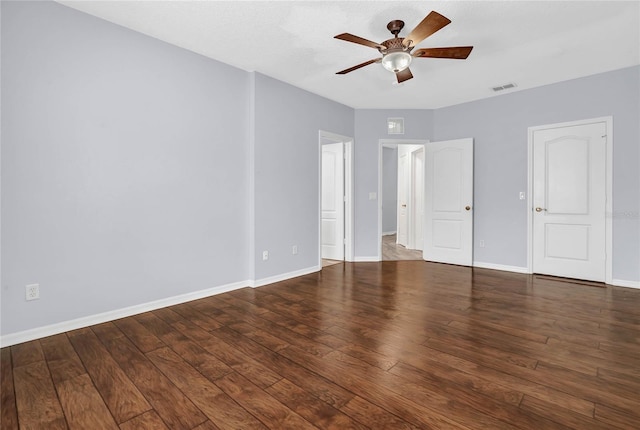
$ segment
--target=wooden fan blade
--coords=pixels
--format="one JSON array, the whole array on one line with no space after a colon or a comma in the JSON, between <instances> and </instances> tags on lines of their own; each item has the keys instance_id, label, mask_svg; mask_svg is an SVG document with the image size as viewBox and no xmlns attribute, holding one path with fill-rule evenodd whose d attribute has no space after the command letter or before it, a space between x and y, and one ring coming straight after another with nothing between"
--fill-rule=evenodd
<instances>
[{"instance_id":1,"label":"wooden fan blade","mask_svg":"<svg viewBox=\"0 0 640 430\"><path fill-rule=\"evenodd\" d=\"M373 63L379 62L381 60L379 59L373 59L371 60L370 60L352 67L338 72L335 74L346 74L353 71Z\"/></svg>"},{"instance_id":2,"label":"wooden fan blade","mask_svg":"<svg viewBox=\"0 0 640 430\"><path fill-rule=\"evenodd\" d=\"M369 40L353 35L349 33L343 33L338 35L334 36L334 38L354 43L370 47L377 49L386 49L384 46Z\"/></svg>"},{"instance_id":3,"label":"wooden fan blade","mask_svg":"<svg viewBox=\"0 0 640 430\"><path fill-rule=\"evenodd\" d=\"M409 35L404 38L403 43L404 47L415 46L426 38L449 24L451 21L447 18L434 11L432 11L413 29Z\"/></svg>"},{"instance_id":4,"label":"wooden fan blade","mask_svg":"<svg viewBox=\"0 0 640 430\"><path fill-rule=\"evenodd\" d=\"M414 51L412 55L415 57L446 58L455 59L466 59L472 51L473 47L471 46L466 46L464 47L457 47L435 48L425 48Z\"/></svg>"},{"instance_id":5,"label":"wooden fan blade","mask_svg":"<svg viewBox=\"0 0 640 430\"><path fill-rule=\"evenodd\" d=\"M408 68L396 73L397 80L399 84L403 82L413 78L413 76L409 68Z\"/></svg>"}]
</instances>

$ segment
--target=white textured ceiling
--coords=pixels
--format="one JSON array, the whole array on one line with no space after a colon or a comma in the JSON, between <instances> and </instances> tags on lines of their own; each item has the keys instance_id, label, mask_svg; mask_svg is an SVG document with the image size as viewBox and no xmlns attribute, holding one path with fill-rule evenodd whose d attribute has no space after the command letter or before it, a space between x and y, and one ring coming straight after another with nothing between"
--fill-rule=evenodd
<instances>
[{"instance_id":1,"label":"white textured ceiling","mask_svg":"<svg viewBox=\"0 0 640 430\"><path fill-rule=\"evenodd\" d=\"M437 108L640 64L640 1L632 1L300 1L58 1L66 5L153 37L248 71L256 71L352 107L397 109ZM411 66L414 78L400 85L395 84L395 76L376 63L344 75L335 72L380 56L377 50L332 38L336 34L347 32L377 42L393 37L386 28L387 22L399 18L407 23L400 36L408 34L432 9L451 19L452 23L419 44L417 48L473 45L474 49L467 60L416 58ZM495 93L490 88L510 82L516 83L518 88Z\"/></svg>"}]
</instances>

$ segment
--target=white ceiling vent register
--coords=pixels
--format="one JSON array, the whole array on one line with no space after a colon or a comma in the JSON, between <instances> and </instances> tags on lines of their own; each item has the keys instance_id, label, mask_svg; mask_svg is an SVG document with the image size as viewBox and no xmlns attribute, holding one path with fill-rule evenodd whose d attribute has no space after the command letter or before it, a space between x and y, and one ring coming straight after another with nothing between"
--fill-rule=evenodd
<instances>
[{"instance_id":1,"label":"white ceiling vent register","mask_svg":"<svg viewBox=\"0 0 640 430\"><path fill-rule=\"evenodd\" d=\"M493 92L497 92L509 89L515 88L517 85L514 83L509 83L499 86L492 87Z\"/></svg>"},{"instance_id":2,"label":"white ceiling vent register","mask_svg":"<svg viewBox=\"0 0 640 430\"><path fill-rule=\"evenodd\" d=\"M404 134L404 118L388 118L387 122L388 126L388 134Z\"/></svg>"}]
</instances>

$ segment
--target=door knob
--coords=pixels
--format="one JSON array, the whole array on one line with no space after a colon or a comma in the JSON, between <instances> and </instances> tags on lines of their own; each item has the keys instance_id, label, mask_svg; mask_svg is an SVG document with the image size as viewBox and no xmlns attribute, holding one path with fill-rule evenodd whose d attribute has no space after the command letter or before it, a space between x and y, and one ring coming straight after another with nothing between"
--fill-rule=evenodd
<instances>
[{"instance_id":1,"label":"door knob","mask_svg":"<svg viewBox=\"0 0 640 430\"><path fill-rule=\"evenodd\" d=\"M547 210L540 207L536 207L535 210L537 212L545 211Z\"/></svg>"},{"instance_id":2,"label":"door knob","mask_svg":"<svg viewBox=\"0 0 640 430\"><path fill-rule=\"evenodd\" d=\"M471 211L471 206L467 205L465 208L465 210L469 211L470 209Z\"/></svg>"}]
</instances>

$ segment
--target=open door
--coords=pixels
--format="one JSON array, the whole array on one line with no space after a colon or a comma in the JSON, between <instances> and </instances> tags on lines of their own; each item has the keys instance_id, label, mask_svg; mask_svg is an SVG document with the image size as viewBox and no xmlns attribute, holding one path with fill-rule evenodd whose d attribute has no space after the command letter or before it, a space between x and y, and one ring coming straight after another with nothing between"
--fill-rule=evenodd
<instances>
[{"instance_id":1,"label":"open door","mask_svg":"<svg viewBox=\"0 0 640 430\"><path fill-rule=\"evenodd\" d=\"M322 145L321 180L321 259L344 260L345 256L345 214L344 159L344 146L342 142Z\"/></svg>"},{"instance_id":2,"label":"open door","mask_svg":"<svg viewBox=\"0 0 640 430\"><path fill-rule=\"evenodd\" d=\"M473 138L429 143L426 147L425 180L425 218L423 259L430 261L471 266L473 261Z\"/></svg>"}]
</instances>

